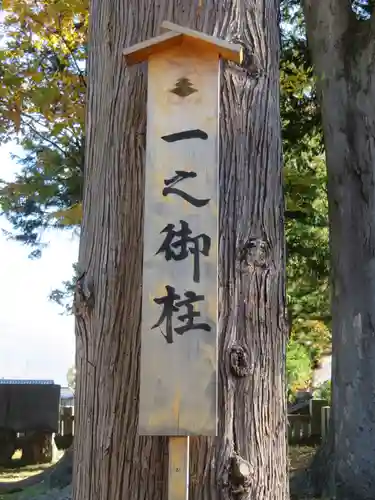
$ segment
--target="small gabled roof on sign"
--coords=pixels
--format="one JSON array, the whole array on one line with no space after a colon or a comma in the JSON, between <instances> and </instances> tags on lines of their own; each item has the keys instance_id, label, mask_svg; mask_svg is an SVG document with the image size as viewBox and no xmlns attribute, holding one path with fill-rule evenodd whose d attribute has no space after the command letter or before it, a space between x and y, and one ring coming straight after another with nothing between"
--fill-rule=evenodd
<instances>
[{"instance_id":1,"label":"small gabled roof on sign","mask_svg":"<svg viewBox=\"0 0 375 500\"><path fill-rule=\"evenodd\" d=\"M162 34L158 36L132 46L124 50L123 53L129 65L136 64L144 61L153 54L162 52L163 50L180 45L184 42L190 42L197 47L197 51L199 51L199 47L209 49L217 54L224 59L230 60L238 63L242 63L243 53L242 47L238 44L231 43L213 36L212 36L174 24L170 22L164 21L161 26Z\"/></svg>"}]
</instances>

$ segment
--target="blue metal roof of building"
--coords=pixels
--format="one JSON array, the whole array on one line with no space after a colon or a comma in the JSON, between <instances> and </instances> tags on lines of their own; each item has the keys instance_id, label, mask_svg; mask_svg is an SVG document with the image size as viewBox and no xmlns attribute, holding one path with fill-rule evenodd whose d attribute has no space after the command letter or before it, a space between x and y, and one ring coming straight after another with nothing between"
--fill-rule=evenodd
<instances>
[{"instance_id":1,"label":"blue metal roof of building","mask_svg":"<svg viewBox=\"0 0 375 500\"><path fill-rule=\"evenodd\" d=\"M54 380L34 380L10 379L6 379L2 378L4 379L0 379L0 384L4 385L5 384L21 384L32 385L36 384L41 385L47 385L54 384Z\"/></svg>"}]
</instances>

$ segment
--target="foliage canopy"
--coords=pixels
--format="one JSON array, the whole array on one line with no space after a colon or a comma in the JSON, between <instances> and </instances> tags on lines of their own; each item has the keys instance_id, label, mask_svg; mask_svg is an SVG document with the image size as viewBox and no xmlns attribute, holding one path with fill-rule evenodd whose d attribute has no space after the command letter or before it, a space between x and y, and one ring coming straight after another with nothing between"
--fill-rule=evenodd
<instances>
[{"instance_id":1,"label":"foliage canopy","mask_svg":"<svg viewBox=\"0 0 375 500\"><path fill-rule=\"evenodd\" d=\"M0 182L0 209L12 224L13 232L7 236L31 246L31 256L39 257L43 248L43 230L50 227L61 229L80 228L84 162L84 131L86 76L85 72L88 17L88 2L80 0L48 0L33 2L26 0L7 0L3 6L7 14L4 24L6 38L0 53L0 143L14 140L24 149L24 156L17 158L21 169L14 179ZM326 184L326 174L319 107L317 103L311 62L308 54L301 11L297 0L285 0L282 4L281 112L284 150L286 207L285 211L287 248L287 295L291 326L291 342L302 346L289 348L295 353L307 352L311 361L315 362L330 343L328 218ZM52 298L69 309L74 281L64 283L64 290L54 290ZM365 16L368 3L357 1L357 9Z\"/></svg>"}]
</instances>

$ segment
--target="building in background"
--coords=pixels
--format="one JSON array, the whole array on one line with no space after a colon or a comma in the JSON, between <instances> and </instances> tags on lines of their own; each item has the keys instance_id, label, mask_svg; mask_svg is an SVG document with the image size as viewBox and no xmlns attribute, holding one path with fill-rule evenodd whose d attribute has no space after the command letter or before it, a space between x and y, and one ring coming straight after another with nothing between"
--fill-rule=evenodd
<instances>
[{"instance_id":1,"label":"building in background","mask_svg":"<svg viewBox=\"0 0 375 500\"><path fill-rule=\"evenodd\" d=\"M61 387L60 399L61 403L61 407L74 407L74 393L70 388L66 387Z\"/></svg>"},{"instance_id":2,"label":"building in background","mask_svg":"<svg viewBox=\"0 0 375 500\"><path fill-rule=\"evenodd\" d=\"M0 378L0 384L3 385L19 384L26 385L54 385L54 381L46 379L47 380L38 379L32 380L34 379L10 379ZM60 392L60 407L74 407L74 392L70 388L66 387L61 387Z\"/></svg>"}]
</instances>

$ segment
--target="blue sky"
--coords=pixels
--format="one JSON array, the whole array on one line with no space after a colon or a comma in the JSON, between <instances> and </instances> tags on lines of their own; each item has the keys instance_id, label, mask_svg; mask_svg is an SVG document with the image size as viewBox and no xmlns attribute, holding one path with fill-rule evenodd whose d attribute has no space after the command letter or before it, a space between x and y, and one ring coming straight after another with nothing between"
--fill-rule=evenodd
<instances>
[{"instance_id":1,"label":"blue sky","mask_svg":"<svg viewBox=\"0 0 375 500\"><path fill-rule=\"evenodd\" d=\"M18 243L9 241L0 231L0 378L25 378L52 379L57 383L66 385L66 374L68 369L74 362L74 317L61 315L62 309L47 299L52 289L59 288L62 281L70 279L72 275L72 266L78 255L78 238L67 232L51 231L44 239L51 244L43 253L42 259L30 260L28 256L30 249ZM19 167L10 157L9 153L21 154L13 144L0 147L0 178L10 180ZM0 229L10 229L7 221L0 217Z\"/></svg>"}]
</instances>

